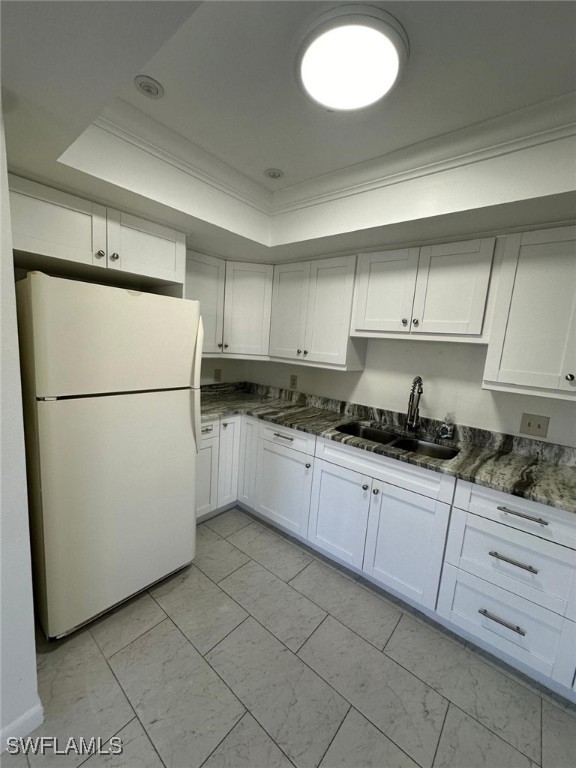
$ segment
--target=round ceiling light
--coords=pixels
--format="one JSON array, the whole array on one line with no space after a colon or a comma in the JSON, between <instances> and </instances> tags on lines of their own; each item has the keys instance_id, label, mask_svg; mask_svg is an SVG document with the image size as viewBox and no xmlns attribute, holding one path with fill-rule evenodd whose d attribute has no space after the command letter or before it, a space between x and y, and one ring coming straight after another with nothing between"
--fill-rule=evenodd
<instances>
[{"instance_id":1,"label":"round ceiling light","mask_svg":"<svg viewBox=\"0 0 576 768\"><path fill-rule=\"evenodd\" d=\"M156 80L146 75L139 75L134 78L134 83L138 91L149 98L156 99L161 99L164 95L165 92L163 86Z\"/></svg>"},{"instance_id":2,"label":"round ceiling light","mask_svg":"<svg viewBox=\"0 0 576 768\"><path fill-rule=\"evenodd\" d=\"M319 17L308 32L300 48L297 60L297 72L299 81L307 96L317 103L331 110L338 111L358 110L374 104L385 96L397 82L400 73L407 60L409 51L407 35L399 22L386 12L373 6L355 5L345 5L331 10Z\"/></svg>"}]
</instances>

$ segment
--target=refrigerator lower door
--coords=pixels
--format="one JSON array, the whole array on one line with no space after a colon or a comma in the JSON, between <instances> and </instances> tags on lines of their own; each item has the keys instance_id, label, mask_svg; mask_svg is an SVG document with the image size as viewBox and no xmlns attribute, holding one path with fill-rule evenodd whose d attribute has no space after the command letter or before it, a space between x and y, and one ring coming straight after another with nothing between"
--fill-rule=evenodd
<instances>
[{"instance_id":1,"label":"refrigerator lower door","mask_svg":"<svg viewBox=\"0 0 576 768\"><path fill-rule=\"evenodd\" d=\"M37 578L44 630L49 637L60 636L191 561L195 553L195 478L196 448L192 421L194 400L191 390L181 390L37 402L42 508L40 517L42 530L33 533L43 537L44 566Z\"/></svg>"}]
</instances>

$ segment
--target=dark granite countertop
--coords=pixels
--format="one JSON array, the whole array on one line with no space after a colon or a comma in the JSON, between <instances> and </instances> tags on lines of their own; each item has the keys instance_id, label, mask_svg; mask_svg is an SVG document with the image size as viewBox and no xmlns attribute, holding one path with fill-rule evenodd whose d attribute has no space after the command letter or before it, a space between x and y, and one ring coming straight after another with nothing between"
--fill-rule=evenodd
<instances>
[{"instance_id":1,"label":"dark granite countertop","mask_svg":"<svg viewBox=\"0 0 576 768\"><path fill-rule=\"evenodd\" d=\"M554 446L550 446L547 458L513 450L512 440L499 445L483 445L463 439L455 442L439 441L444 444L457 446L461 451L454 459L444 460L427 457L337 432L335 427L354 421L372 422L356 415L328 410L313 405L241 391L226 393L202 392L202 419L205 421L235 414L248 414L279 425L299 430L428 469L450 475L510 494L576 513L576 466L554 461ZM390 425L401 433L394 424Z\"/></svg>"}]
</instances>

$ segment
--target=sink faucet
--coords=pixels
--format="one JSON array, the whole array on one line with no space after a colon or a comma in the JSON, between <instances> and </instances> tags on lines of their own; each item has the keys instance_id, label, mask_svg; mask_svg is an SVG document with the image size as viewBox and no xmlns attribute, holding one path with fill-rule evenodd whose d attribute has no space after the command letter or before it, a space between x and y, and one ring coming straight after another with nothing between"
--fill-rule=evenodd
<instances>
[{"instance_id":1,"label":"sink faucet","mask_svg":"<svg viewBox=\"0 0 576 768\"><path fill-rule=\"evenodd\" d=\"M420 398L423 393L423 382L421 376L416 376L412 383L405 423L405 429L410 430L417 430L419 423L419 411L418 409Z\"/></svg>"}]
</instances>

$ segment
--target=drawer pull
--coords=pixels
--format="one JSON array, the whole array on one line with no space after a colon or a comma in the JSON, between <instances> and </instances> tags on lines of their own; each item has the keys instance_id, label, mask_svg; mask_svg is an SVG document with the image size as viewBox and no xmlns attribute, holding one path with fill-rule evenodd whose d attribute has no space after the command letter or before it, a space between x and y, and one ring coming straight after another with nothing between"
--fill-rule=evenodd
<instances>
[{"instance_id":1,"label":"drawer pull","mask_svg":"<svg viewBox=\"0 0 576 768\"><path fill-rule=\"evenodd\" d=\"M293 441L294 439L293 437L289 437L284 435L280 433L274 433L274 436L280 438L290 441Z\"/></svg>"},{"instance_id":2,"label":"drawer pull","mask_svg":"<svg viewBox=\"0 0 576 768\"><path fill-rule=\"evenodd\" d=\"M489 555L497 559L505 562L530 572L534 574L538 574L539 570L533 566L525 564L501 554L496 551L490 551Z\"/></svg>"},{"instance_id":3,"label":"drawer pull","mask_svg":"<svg viewBox=\"0 0 576 768\"><path fill-rule=\"evenodd\" d=\"M507 514L510 514L526 520L547 526L549 525L548 521L541 518L536 517L520 512L510 509L504 506L498 506L497 509Z\"/></svg>"},{"instance_id":4,"label":"drawer pull","mask_svg":"<svg viewBox=\"0 0 576 768\"><path fill-rule=\"evenodd\" d=\"M209 433L213 431L213 426L209 426L201 429L201 433L206 434L204 433Z\"/></svg>"},{"instance_id":5,"label":"drawer pull","mask_svg":"<svg viewBox=\"0 0 576 768\"><path fill-rule=\"evenodd\" d=\"M526 631L521 628L520 626L512 624L502 619L491 613L485 609L479 609L479 613L489 619L522 636L526 636Z\"/></svg>"}]
</instances>

